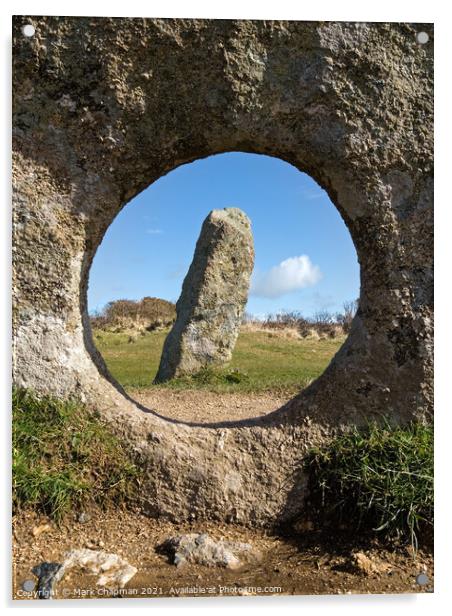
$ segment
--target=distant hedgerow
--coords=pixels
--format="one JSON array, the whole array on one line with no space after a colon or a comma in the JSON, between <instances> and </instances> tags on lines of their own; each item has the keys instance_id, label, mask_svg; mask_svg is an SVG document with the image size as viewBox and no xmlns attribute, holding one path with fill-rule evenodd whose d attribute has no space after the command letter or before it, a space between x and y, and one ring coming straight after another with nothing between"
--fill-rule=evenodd
<instances>
[{"instance_id":1,"label":"distant hedgerow","mask_svg":"<svg viewBox=\"0 0 452 616\"><path fill-rule=\"evenodd\" d=\"M153 297L145 297L140 300L135 300L121 299L109 302L101 311L90 317L91 325L93 329L97 329L117 331L124 331L128 329L138 329L151 331L160 328L170 326L175 321L176 315L176 311L175 304L169 301Z\"/></svg>"}]
</instances>

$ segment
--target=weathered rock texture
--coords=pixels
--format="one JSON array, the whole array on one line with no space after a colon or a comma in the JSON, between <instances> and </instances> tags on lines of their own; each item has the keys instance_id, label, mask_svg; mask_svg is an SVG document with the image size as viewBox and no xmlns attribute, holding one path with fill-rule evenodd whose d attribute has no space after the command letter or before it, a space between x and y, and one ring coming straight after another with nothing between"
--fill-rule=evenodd
<instances>
[{"instance_id":1,"label":"weathered rock texture","mask_svg":"<svg viewBox=\"0 0 452 616\"><path fill-rule=\"evenodd\" d=\"M77 395L99 408L105 420L131 443L142 466L142 505L146 512L175 520L216 519L264 526L289 519L303 510L306 485L302 465L307 447L328 440L335 431L388 414L396 422L425 417L432 413L433 213L433 30L432 24L76 18L18 16L13 21L14 382L60 396ZM361 266L360 306L347 340L322 376L285 406L264 417L234 423L197 425L171 421L143 409L122 393L109 376L92 341L87 314L86 288L91 262L106 229L123 206L148 185L181 164L224 151L243 151L277 156L312 176L328 193L351 231ZM36 27L35 37L25 38L20 30L28 22ZM420 46L415 39L417 31L427 31L430 42ZM276 207L267 216L280 216Z\"/></svg>"},{"instance_id":2,"label":"weathered rock texture","mask_svg":"<svg viewBox=\"0 0 452 616\"><path fill-rule=\"evenodd\" d=\"M171 555L172 563L179 567L189 564L197 564L209 567L221 567L231 569L237 569L246 563L257 563L263 556L248 543L228 541L224 540L215 540L206 533L192 533L168 538L161 547L162 550L166 551Z\"/></svg>"},{"instance_id":3,"label":"weathered rock texture","mask_svg":"<svg viewBox=\"0 0 452 616\"><path fill-rule=\"evenodd\" d=\"M116 554L88 549L74 549L65 553L63 563L50 563L44 562L34 567L32 571L38 578L38 586L37 591L40 599L51 599L55 589L55 584L61 580L72 568L78 568L98 576L96 585L114 589L124 587L129 580L136 574L138 570Z\"/></svg>"},{"instance_id":4,"label":"weathered rock texture","mask_svg":"<svg viewBox=\"0 0 452 616\"><path fill-rule=\"evenodd\" d=\"M161 382L177 376L194 373L209 365L221 365L230 361L237 338L244 309L247 302L250 278L254 262L254 251L250 220L239 208L227 208L222 210L213 210L204 221L196 247L193 260L183 284L181 295L176 305L177 318L165 341L156 381Z\"/></svg>"}]
</instances>

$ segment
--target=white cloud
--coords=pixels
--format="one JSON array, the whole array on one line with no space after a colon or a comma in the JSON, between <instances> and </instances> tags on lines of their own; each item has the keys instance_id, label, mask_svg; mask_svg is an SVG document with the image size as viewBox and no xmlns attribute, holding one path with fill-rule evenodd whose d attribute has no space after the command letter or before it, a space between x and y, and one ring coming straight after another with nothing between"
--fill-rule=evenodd
<instances>
[{"instance_id":1,"label":"white cloud","mask_svg":"<svg viewBox=\"0 0 452 616\"><path fill-rule=\"evenodd\" d=\"M163 232L161 229L155 228L148 228L147 230L146 228L146 233L149 234L154 235L163 234Z\"/></svg>"},{"instance_id":2,"label":"white cloud","mask_svg":"<svg viewBox=\"0 0 452 616\"><path fill-rule=\"evenodd\" d=\"M283 261L266 272L261 274L258 273L253 276L250 293L255 296L267 298L275 298L301 289L306 287L315 285L322 277L322 273L317 265L313 265L308 255L300 255L302 256L291 257Z\"/></svg>"}]
</instances>

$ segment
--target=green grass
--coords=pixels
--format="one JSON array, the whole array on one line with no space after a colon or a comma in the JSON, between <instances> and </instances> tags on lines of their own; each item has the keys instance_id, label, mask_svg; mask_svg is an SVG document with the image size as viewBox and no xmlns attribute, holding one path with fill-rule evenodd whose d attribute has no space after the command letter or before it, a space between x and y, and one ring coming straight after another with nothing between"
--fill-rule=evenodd
<instances>
[{"instance_id":1,"label":"green grass","mask_svg":"<svg viewBox=\"0 0 452 616\"><path fill-rule=\"evenodd\" d=\"M289 339L267 332L241 332L238 338L231 362L227 367L215 370L207 369L193 377L178 378L157 386L178 389L206 389L222 392L244 392L277 391L294 393L305 387L322 373L343 342L344 338L319 340L311 339ZM152 332L137 337L136 342L128 343L129 336L126 334L105 332L97 330L94 334L95 343L105 360L109 370L115 379L126 389L157 387L152 382L157 371L166 331Z\"/></svg>"},{"instance_id":2,"label":"green grass","mask_svg":"<svg viewBox=\"0 0 452 616\"><path fill-rule=\"evenodd\" d=\"M20 389L13 389L13 506L15 510L25 507L33 507L46 513L58 521L70 510L91 503L105 504L109 502L120 503L133 496L136 486L137 470L121 444L105 425L101 423L97 415L75 401L62 401L49 397L40 399L31 392Z\"/></svg>"},{"instance_id":3,"label":"green grass","mask_svg":"<svg viewBox=\"0 0 452 616\"><path fill-rule=\"evenodd\" d=\"M366 527L390 537L409 538L416 546L420 531L424 539L430 535L433 525L433 426L414 423L404 427L391 427L387 421L382 427L372 423L365 431L355 429L334 439L328 446L311 451L306 464L309 475L310 499L319 520L331 520L335 525L345 522L347 526Z\"/></svg>"}]
</instances>

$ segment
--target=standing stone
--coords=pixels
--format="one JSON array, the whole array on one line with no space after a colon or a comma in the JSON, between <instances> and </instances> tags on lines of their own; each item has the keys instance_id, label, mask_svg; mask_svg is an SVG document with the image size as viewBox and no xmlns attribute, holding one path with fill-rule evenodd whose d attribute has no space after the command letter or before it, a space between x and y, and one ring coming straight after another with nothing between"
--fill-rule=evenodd
<instances>
[{"instance_id":1,"label":"standing stone","mask_svg":"<svg viewBox=\"0 0 452 616\"><path fill-rule=\"evenodd\" d=\"M204 221L196 247L193 260L183 283L181 295L176 305L177 318L165 341L158 372L154 382L162 382L177 376L194 373L208 365L221 365L230 360L238 334L245 305L247 301L251 274L254 262L254 251L250 220L239 208L226 208L222 210L213 210Z\"/></svg>"}]
</instances>

